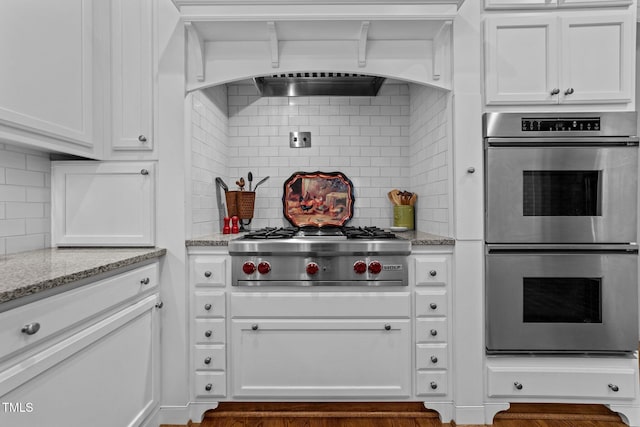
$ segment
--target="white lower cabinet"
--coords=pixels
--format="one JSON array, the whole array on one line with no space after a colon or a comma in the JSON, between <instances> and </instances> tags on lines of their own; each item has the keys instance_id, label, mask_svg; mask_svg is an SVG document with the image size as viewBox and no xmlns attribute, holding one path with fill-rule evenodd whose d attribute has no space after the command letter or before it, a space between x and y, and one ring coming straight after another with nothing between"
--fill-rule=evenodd
<instances>
[{"instance_id":1,"label":"white lower cabinet","mask_svg":"<svg viewBox=\"0 0 640 427\"><path fill-rule=\"evenodd\" d=\"M158 294L140 291L140 297L134 300L124 299L113 309L99 316L78 317L74 327L52 331L51 336L25 348L22 352L0 360L0 401L7 403L0 413L0 425L33 426L91 425L92 426L140 426L159 404L159 325ZM46 299L10 310L14 312L27 311L45 303ZM90 293L83 296L83 303L89 306L100 296ZM2 328L16 330L16 334L25 335L12 324L3 323ZM106 287L113 285L114 280L103 282Z\"/></svg>"},{"instance_id":2,"label":"white lower cabinet","mask_svg":"<svg viewBox=\"0 0 640 427\"><path fill-rule=\"evenodd\" d=\"M296 398L302 397L325 398L343 397L348 398L409 396L411 392L410 366L411 362L410 345L411 340L409 319L368 319L364 320L330 319L232 319L231 329L233 381L233 392L234 396Z\"/></svg>"}]
</instances>

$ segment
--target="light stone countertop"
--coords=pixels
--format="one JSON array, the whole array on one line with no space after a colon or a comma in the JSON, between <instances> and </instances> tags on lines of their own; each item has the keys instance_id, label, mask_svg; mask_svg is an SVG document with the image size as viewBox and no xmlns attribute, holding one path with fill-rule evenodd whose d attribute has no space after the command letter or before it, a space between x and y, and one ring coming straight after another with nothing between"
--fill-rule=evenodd
<instances>
[{"instance_id":1,"label":"light stone countertop","mask_svg":"<svg viewBox=\"0 0 640 427\"><path fill-rule=\"evenodd\" d=\"M122 268L165 255L167 249L153 248L95 248L51 248L18 253L0 256L0 304L36 294L44 291L53 290L58 287Z\"/></svg>"},{"instance_id":2,"label":"light stone countertop","mask_svg":"<svg viewBox=\"0 0 640 427\"><path fill-rule=\"evenodd\" d=\"M412 246L446 245L455 245L455 239L448 237L417 231L406 231L404 232L395 232L396 235L404 239L411 240ZM187 247L196 246L228 246L229 241L242 236L242 235L246 233L232 234L213 233L213 234L186 240L185 244Z\"/></svg>"}]
</instances>

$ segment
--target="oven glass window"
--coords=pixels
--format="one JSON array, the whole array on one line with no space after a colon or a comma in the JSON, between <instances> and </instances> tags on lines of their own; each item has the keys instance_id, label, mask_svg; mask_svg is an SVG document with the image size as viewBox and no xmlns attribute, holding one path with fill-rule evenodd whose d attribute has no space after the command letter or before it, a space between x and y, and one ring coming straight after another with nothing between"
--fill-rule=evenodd
<instances>
[{"instance_id":1,"label":"oven glass window","mask_svg":"<svg viewBox=\"0 0 640 427\"><path fill-rule=\"evenodd\" d=\"M523 216L601 216L601 190L602 178L601 171L523 171Z\"/></svg>"},{"instance_id":2,"label":"oven glass window","mask_svg":"<svg viewBox=\"0 0 640 427\"><path fill-rule=\"evenodd\" d=\"M602 307L601 278L560 278L536 277L536 278L523 278L523 322L528 323L602 323L601 305Z\"/></svg>"}]
</instances>

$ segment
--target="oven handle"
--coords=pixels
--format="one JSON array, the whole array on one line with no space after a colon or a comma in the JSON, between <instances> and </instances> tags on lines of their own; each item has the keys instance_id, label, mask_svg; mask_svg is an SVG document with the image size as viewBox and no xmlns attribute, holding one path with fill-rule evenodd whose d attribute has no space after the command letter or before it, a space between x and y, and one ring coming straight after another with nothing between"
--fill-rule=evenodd
<instances>
[{"instance_id":1,"label":"oven handle","mask_svg":"<svg viewBox=\"0 0 640 427\"><path fill-rule=\"evenodd\" d=\"M626 244L487 244L486 247L487 254L497 253L518 252L546 252L550 253L571 252L612 252L634 254L638 254L638 244L634 243Z\"/></svg>"},{"instance_id":2,"label":"oven handle","mask_svg":"<svg viewBox=\"0 0 640 427\"><path fill-rule=\"evenodd\" d=\"M485 146L515 146L519 147L526 146L535 146L547 147L552 146L556 147L565 146L573 147L574 146L602 146L606 147L613 146L639 146L639 138L635 136L617 137L587 137L563 136L561 137L533 137L529 138L507 137L495 137L485 138Z\"/></svg>"}]
</instances>

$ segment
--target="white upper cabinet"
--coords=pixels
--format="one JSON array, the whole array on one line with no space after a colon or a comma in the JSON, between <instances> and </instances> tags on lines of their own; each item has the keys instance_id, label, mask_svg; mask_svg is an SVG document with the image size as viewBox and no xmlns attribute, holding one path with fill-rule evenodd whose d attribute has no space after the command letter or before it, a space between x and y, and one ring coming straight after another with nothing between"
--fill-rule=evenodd
<instances>
[{"instance_id":1,"label":"white upper cabinet","mask_svg":"<svg viewBox=\"0 0 640 427\"><path fill-rule=\"evenodd\" d=\"M107 21L102 18L106 2L87 0L73 0L61 2L40 1L36 3L14 0L2 0L0 4L0 55L2 62L0 69L0 141L24 144L52 151L58 151L95 158L101 155L98 142L102 138L100 118L102 112L99 104L104 96L105 64L107 54L103 41Z\"/></svg>"},{"instance_id":2,"label":"white upper cabinet","mask_svg":"<svg viewBox=\"0 0 640 427\"><path fill-rule=\"evenodd\" d=\"M151 152L154 146L153 125L153 76L152 21L153 17L152 0L111 0L111 93L111 112L112 128L111 142L112 156L119 152L124 155L133 154L132 151Z\"/></svg>"},{"instance_id":3,"label":"white upper cabinet","mask_svg":"<svg viewBox=\"0 0 640 427\"><path fill-rule=\"evenodd\" d=\"M533 9L556 8L587 7L627 6L632 4L632 0L484 0L485 5L485 9L489 10L494 9Z\"/></svg>"},{"instance_id":4,"label":"white upper cabinet","mask_svg":"<svg viewBox=\"0 0 640 427\"><path fill-rule=\"evenodd\" d=\"M611 11L573 13L561 16L553 14L490 16L485 20L485 96L487 105L524 104L572 104L627 103L633 100L633 78L635 47L635 20L630 13L610 13Z\"/></svg>"}]
</instances>

